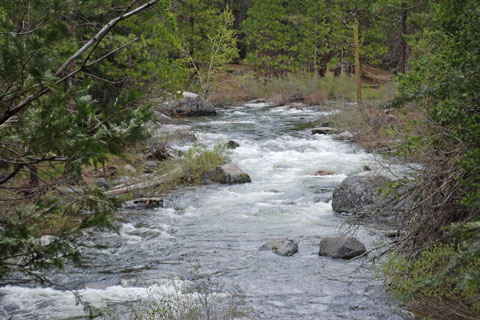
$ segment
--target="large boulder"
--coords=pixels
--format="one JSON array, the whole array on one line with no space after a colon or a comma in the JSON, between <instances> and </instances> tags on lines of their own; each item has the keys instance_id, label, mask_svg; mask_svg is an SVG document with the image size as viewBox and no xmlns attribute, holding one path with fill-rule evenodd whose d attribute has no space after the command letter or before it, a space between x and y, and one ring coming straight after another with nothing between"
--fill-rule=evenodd
<instances>
[{"instance_id":1,"label":"large boulder","mask_svg":"<svg viewBox=\"0 0 480 320\"><path fill-rule=\"evenodd\" d=\"M172 116L209 116L216 115L217 113L213 105L206 100L202 97L194 93L188 92L184 92L183 97L179 100L171 100L163 103L156 107L162 113Z\"/></svg>"},{"instance_id":2,"label":"large boulder","mask_svg":"<svg viewBox=\"0 0 480 320\"><path fill-rule=\"evenodd\" d=\"M366 248L364 244L357 239L353 237L348 238L338 236L340 237L327 237L321 240L320 244L319 255L342 259L351 259L358 256L362 255L366 253Z\"/></svg>"},{"instance_id":3,"label":"large boulder","mask_svg":"<svg viewBox=\"0 0 480 320\"><path fill-rule=\"evenodd\" d=\"M275 240L267 243L260 247L260 250L265 251L272 251L277 254L279 255L286 256L291 256L296 253L298 252L298 242L294 240L290 239L281 239L279 240Z\"/></svg>"},{"instance_id":4,"label":"large boulder","mask_svg":"<svg viewBox=\"0 0 480 320\"><path fill-rule=\"evenodd\" d=\"M338 213L353 213L361 209L374 205L379 204L385 201L381 193L381 189L390 180L383 176L365 175L354 175L346 178L340 185L336 187L333 193L332 206L333 210Z\"/></svg>"},{"instance_id":5,"label":"large boulder","mask_svg":"<svg viewBox=\"0 0 480 320\"><path fill-rule=\"evenodd\" d=\"M192 127L187 125L180 125L166 124L156 129L152 137L152 142L161 144L165 145L172 144L193 143L196 142L197 138L194 131Z\"/></svg>"},{"instance_id":6,"label":"large boulder","mask_svg":"<svg viewBox=\"0 0 480 320\"><path fill-rule=\"evenodd\" d=\"M154 122L155 122L158 124L169 124L173 123L173 119L168 116L164 114L157 111L154 111L153 118Z\"/></svg>"},{"instance_id":7,"label":"large boulder","mask_svg":"<svg viewBox=\"0 0 480 320\"><path fill-rule=\"evenodd\" d=\"M208 175L208 179L212 181L220 183L229 184L248 183L252 181L249 175L241 170L238 166L232 163L229 163L222 166L217 167Z\"/></svg>"}]
</instances>

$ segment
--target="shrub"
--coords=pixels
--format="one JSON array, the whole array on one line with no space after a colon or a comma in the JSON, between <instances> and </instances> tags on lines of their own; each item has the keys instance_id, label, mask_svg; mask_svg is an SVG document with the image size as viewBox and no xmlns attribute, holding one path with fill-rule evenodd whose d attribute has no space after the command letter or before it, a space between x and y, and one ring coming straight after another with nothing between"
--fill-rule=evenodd
<instances>
[{"instance_id":1,"label":"shrub","mask_svg":"<svg viewBox=\"0 0 480 320\"><path fill-rule=\"evenodd\" d=\"M390 288L402 302L406 304L415 314L425 318L446 319L480 319L480 275L478 271L480 267L480 242L472 242L460 243L452 242L447 244L439 243L433 246L423 249L415 259L410 259L405 255L397 252L391 255L382 268L384 274L388 277Z\"/></svg>"}]
</instances>

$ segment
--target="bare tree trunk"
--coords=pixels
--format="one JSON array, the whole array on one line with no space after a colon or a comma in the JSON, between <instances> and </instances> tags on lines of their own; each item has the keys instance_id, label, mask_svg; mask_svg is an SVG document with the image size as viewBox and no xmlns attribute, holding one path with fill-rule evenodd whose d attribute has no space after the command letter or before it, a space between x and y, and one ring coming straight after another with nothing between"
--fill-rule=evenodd
<instances>
[{"instance_id":1,"label":"bare tree trunk","mask_svg":"<svg viewBox=\"0 0 480 320\"><path fill-rule=\"evenodd\" d=\"M362 86L362 74L360 58L360 49L359 30L359 26L358 15L356 12L355 17L354 33L355 53L355 78L356 96L357 104L363 115L364 113L364 109L361 90Z\"/></svg>"},{"instance_id":2,"label":"bare tree trunk","mask_svg":"<svg viewBox=\"0 0 480 320\"><path fill-rule=\"evenodd\" d=\"M131 82L130 76L127 75L126 77L124 87L125 85L124 92L125 106L128 107L129 105L128 100L129 102L129 96L130 80ZM128 67L129 69L133 68L133 59L132 55L129 55L128 58Z\"/></svg>"},{"instance_id":3,"label":"bare tree trunk","mask_svg":"<svg viewBox=\"0 0 480 320\"><path fill-rule=\"evenodd\" d=\"M407 35L407 23L408 11L407 9L403 9L401 15L401 27L400 48L400 55L398 63L398 72L400 72L404 74L406 73L407 63L407 44L405 38L406 33Z\"/></svg>"}]
</instances>

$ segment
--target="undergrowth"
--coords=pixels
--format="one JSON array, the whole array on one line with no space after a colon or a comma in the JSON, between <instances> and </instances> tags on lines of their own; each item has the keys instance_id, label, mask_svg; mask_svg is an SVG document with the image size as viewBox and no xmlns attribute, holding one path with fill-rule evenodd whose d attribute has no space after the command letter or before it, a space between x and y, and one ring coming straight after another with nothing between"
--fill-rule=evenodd
<instances>
[{"instance_id":1,"label":"undergrowth","mask_svg":"<svg viewBox=\"0 0 480 320\"><path fill-rule=\"evenodd\" d=\"M480 319L480 271L480 243L477 238L473 243L469 241L442 243L438 243L421 251L416 259L411 259L406 255L398 252L392 253L382 268L383 274L388 278L390 290L395 294L398 299L417 315L425 319ZM476 226L477 232L479 227L478 222Z\"/></svg>"},{"instance_id":2,"label":"undergrowth","mask_svg":"<svg viewBox=\"0 0 480 320\"><path fill-rule=\"evenodd\" d=\"M353 79L345 75L335 77L329 74L324 77L315 76L310 74L289 74L283 77L276 77L272 78L257 76L252 73L247 73L235 79L239 85L246 93L250 99L261 98L268 100L271 105L283 105L295 101L304 101L311 105L322 105L329 99L336 100L340 99L349 101L353 101L355 98L354 94L355 92Z\"/></svg>"},{"instance_id":3,"label":"undergrowth","mask_svg":"<svg viewBox=\"0 0 480 320\"><path fill-rule=\"evenodd\" d=\"M162 162L156 173L160 176L165 174L167 178L161 187L161 193L166 192L180 185L198 185L203 183L206 175L218 166L222 165L229 161L229 155L225 144L219 144L210 149L204 145L198 144L193 147L177 158L172 158Z\"/></svg>"}]
</instances>

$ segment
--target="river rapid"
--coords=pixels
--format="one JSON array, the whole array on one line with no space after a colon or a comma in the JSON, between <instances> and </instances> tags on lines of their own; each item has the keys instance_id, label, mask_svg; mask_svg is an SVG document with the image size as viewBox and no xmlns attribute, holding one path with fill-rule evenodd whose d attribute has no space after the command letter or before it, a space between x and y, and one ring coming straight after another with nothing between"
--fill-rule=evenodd
<instances>
[{"instance_id":1,"label":"river rapid","mask_svg":"<svg viewBox=\"0 0 480 320\"><path fill-rule=\"evenodd\" d=\"M355 145L334 140L329 136L312 134L306 125L323 113L314 108L290 109L286 107L270 108L265 105L252 103L220 111L218 117L182 120L195 128L200 142L209 146L233 140L241 145L231 153L232 161L251 176L252 183L239 185L209 185L178 190L167 196L164 207L150 210L122 209L118 215L119 234L112 231L88 231L82 237L83 269L68 265L65 271L52 273L49 277L59 286L41 287L25 287L13 286L0 288L0 319L84 319L84 306L77 303L77 297L96 308L119 310L124 316L128 314L127 302L156 300L179 294L179 288L208 282L217 296L229 297L233 292L241 293L252 319L402 319L394 303L387 296L380 280L375 278L368 269L359 268L366 258L347 261L318 256L319 241L324 237L341 233L340 226L344 220L333 213L331 203L333 188L349 175L361 171L364 165L374 166L373 157ZM291 238L299 241L299 252L291 257L282 257L271 252L258 250L264 243L281 238ZM355 235L370 248L382 240L382 230L374 226L361 226ZM329 176L314 176L318 169L336 173Z\"/></svg>"}]
</instances>

